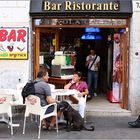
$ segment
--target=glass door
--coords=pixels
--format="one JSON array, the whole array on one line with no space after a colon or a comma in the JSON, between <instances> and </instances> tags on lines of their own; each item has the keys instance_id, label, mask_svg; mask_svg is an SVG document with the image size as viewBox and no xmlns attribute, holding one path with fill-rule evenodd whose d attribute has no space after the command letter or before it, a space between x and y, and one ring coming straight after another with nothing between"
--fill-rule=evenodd
<instances>
[{"instance_id":1,"label":"glass door","mask_svg":"<svg viewBox=\"0 0 140 140\"><path fill-rule=\"evenodd\" d=\"M35 53L34 58L34 63L33 67L34 71L34 77L35 79L36 75L40 69L45 68L47 68L49 71L51 68L51 62L54 57L54 53L57 49L58 51L58 43L59 45L58 38L59 40L58 35L58 31L54 28L50 29L46 27L47 28L36 28L35 33L35 42L34 55Z\"/></svg>"}]
</instances>

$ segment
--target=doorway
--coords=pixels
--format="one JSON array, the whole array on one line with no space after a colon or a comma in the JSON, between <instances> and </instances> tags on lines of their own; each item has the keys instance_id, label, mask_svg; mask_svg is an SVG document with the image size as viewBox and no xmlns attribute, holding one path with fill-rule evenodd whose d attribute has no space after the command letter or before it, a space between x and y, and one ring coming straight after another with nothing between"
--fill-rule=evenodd
<instances>
[{"instance_id":1,"label":"doorway","mask_svg":"<svg viewBox=\"0 0 140 140\"><path fill-rule=\"evenodd\" d=\"M100 74L98 82L99 82L98 91L99 95L99 97L102 93L106 99L108 95L108 91L112 88L113 60L113 40L114 34L120 34L121 43L120 44L121 48L120 53L122 65L122 71L120 72L121 78L121 86L122 88L119 87L119 99L120 99L118 103L120 104L122 108L126 108L127 110L128 104L128 78L127 74L128 70L128 34L129 33L125 32L125 28L103 28L93 27L99 29L100 31L96 33L92 33L92 31L85 31L91 29L88 27L63 27L63 25L60 29L60 27L40 27L36 28L36 38L35 57L35 61L34 65L36 73L39 69L41 67L46 67L50 70L49 72L51 76L51 61L53 60L54 56L54 52L59 50L63 51L76 52L76 59L75 70L81 71L83 74L85 78L87 74L87 69L85 66L86 57L89 53L90 48L89 47L89 46L95 49L97 53L101 58ZM109 47L111 47L112 48L109 57ZM94 39L97 37L98 35L98 39ZM109 39L109 35L110 37L112 39Z\"/></svg>"}]
</instances>

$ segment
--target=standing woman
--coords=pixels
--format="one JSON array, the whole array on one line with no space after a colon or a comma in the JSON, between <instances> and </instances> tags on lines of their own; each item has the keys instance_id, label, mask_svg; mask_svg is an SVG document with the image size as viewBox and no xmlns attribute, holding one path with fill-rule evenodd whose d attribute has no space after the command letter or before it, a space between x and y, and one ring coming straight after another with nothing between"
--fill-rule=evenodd
<instances>
[{"instance_id":1,"label":"standing woman","mask_svg":"<svg viewBox=\"0 0 140 140\"><path fill-rule=\"evenodd\" d=\"M74 89L78 91L77 93L77 97L71 95L70 97L69 95L69 99L73 102L77 100L77 102L74 102L78 104L79 108L79 112L82 118L84 118L84 114L86 105L84 97L86 95L88 95L88 87L86 82L81 80L82 78L82 73L80 72L74 72L73 76L72 81L71 81L66 85L65 85L64 89Z\"/></svg>"}]
</instances>

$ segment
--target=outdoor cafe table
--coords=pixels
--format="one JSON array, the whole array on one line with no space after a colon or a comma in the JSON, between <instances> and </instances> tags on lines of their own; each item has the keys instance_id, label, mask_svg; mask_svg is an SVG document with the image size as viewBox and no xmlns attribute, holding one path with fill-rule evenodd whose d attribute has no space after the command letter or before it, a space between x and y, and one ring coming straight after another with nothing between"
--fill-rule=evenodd
<instances>
[{"instance_id":1,"label":"outdoor cafe table","mask_svg":"<svg viewBox=\"0 0 140 140\"><path fill-rule=\"evenodd\" d=\"M11 106L24 105L22 99L21 101L21 97L20 93L21 95L21 90L13 89L0 89L1 94L3 92L5 94L12 95L13 99L13 101L11 101ZM8 118L3 115L2 115L0 119L0 122L4 122L8 124L9 121ZM19 127L19 124L11 124L9 124L14 126L12 127Z\"/></svg>"},{"instance_id":2,"label":"outdoor cafe table","mask_svg":"<svg viewBox=\"0 0 140 140\"><path fill-rule=\"evenodd\" d=\"M60 100L61 101L65 100L65 96L73 95L77 94L77 90L73 89L53 89L55 90L51 93L54 94L53 97L55 95L57 98L57 100L59 96L60 98L59 97ZM63 115L62 114L59 121L58 119L58 123L65 123L67 122L63 119ZM64 98L63 99L63 97L64 97Z\"/></svg>"}]
</instances>

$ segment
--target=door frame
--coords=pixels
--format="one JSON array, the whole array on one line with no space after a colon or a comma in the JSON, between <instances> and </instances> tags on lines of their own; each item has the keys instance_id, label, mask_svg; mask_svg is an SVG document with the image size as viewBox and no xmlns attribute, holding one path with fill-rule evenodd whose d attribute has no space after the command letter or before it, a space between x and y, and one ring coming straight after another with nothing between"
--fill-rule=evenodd
<instances>
[{"instance_id":1,"label":"door frame","mask_svg":"<svg viewBox=\"0 0 140 140\"><path fill-rule=\"evenodd\" d=\"M121 108L128 109L128 69L129 67L128 62L128 58L129 40L129 29L125 34L126 42L123 42L123 46L125 46L122 53L123 53L123 65L122 82L122 93L123 93L121 102L120 103ZM33 29L35 33L35 37L33 41L33 58L32 56L33 62L33 78L34 80L36 76L38 71L39 71L39 62L40 42L40 33L42 28L45 28L46 30L46 32L52 32L47 29L54 28L60 28L59 24L58 26L56 25L39 25L37 26L33 25ZM126 18L127 24L126 26L97 26L95 27L104 28L123 28L128 29L130 28L130 20ZM81 28L90 27L92 26L86 25L62 25L61 27L64 28ZM56 42L55 51L58 51L59 49L59 32L57 32L55 31L55 38ZM34 24L34 21L33 22Z\"/></svg>"},{"instance_id":2,"label":"door frame","mask_svg":"<svg viewBox=\"0 0 140 140\"><path fill-rule=\"evenodd\" d=\"M129 44L128 39L129 34L128 32L124 32L121 36L120 44L121 50L122 65L123 65L121 74L122 78L121 77L122 81L122 98L120 102L120 104L121 108L126 109L128 109L128 67L129 69L128 65L129 66L128 62L129 58L128 60L129 54L128 56L129 52L129 49L128 42Z\"/></svg>"},{"instance_id":3,"label":"door frame","mask_svg":"<svg viewBox=\"0 0 140 140\"><path fill-rule=\"evenodd\" d=\"M46 33L54 33L55 35L55 43L56 41L55 45L55 49L54 47L55 51L58 51L59 49L59 40L58 42L59 38L59 34L58 31L51 30L47 30L46 26L45 28L36 27L38 28L35 28L35 40L33 44L33 61L34 59L33 64L33 79L35 79L35 77L36 77L39 70L39 66L40 68L39 64L39 60L40 46L40 34L42 29L46 29L45 32Z\"/></svg>"}]
</instances>

